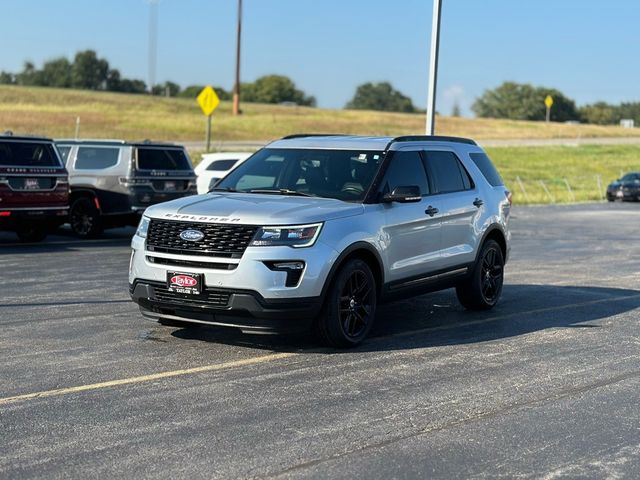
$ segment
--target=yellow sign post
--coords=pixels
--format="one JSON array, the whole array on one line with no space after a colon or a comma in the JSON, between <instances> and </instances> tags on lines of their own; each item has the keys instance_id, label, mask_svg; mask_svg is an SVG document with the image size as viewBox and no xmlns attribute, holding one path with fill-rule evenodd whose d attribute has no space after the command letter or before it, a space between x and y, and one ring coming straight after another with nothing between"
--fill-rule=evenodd
<instances>
[{"instance_id":1,"label":"yellow sign post","mask_svg":"<svg viewBox=\"0 0 640 480\"><path fill-rule=\"evenodd\" d=\"M207 116L206 152L210 151L211 125L211 120L213 112L218 106L220 102L219 98L214 89L210 86L206 86L197 96L197 101L205 116Z\"/></svg>"},{"instance_id":2,"label":"yellow sign post","mask_svg":"<svg viewBox=\"0 0 640 480\"><path fill-rule=\"evenodd\" d=\"M546 122L550 122L550 111L554 101L553 100L552 96L548 95L547 95L544 101L546 108Z\"/></svg>"}]
</instances>

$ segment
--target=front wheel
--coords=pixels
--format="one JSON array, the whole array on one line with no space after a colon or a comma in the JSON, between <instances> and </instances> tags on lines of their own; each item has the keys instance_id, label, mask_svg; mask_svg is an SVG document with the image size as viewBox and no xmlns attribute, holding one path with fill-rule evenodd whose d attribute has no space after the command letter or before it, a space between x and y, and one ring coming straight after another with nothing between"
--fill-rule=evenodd
<instances>
[{"instance_id":1,"label":"front wheel","mask_svg":"<svg viewBox=\"0 0 640 480\"><path fill-rule=\"evenodd\" d=\"M456 288L456 293L460 302L466 309L475 310L487 310L493 308L497 303L501 295L503 285L504 269L504 257L501 248L497 242L493 240L488 240L483 245L480 254L469 279L460 284Z\"/></svg>"},{"instance_id":2,"label":"front wheel","mask_svg":"<svg viewBox=\"0 0 640 480\"><path fill-rule=\"evenodd\" d=\"M74 233L82 239L95 237L102 231L100 215L99 211L90 198L86 197L80 197L75 200L71 206L69 217L69 222Z\"/></svg>"},{"instance_id":3,"label":"front wheel","mask_svg":"<svg viewBox=\"0 0 640 480\"><path fill-rule=\"evenodd\" d=\"M325 304L323 310L316 321L316 331L325 343L333 347L345 348L357 346L367 335L371 329L374 320L376 307L376 286L375 279L367 263L359 259L352 259L341 268L334 279L325 299Z\"/></svg>"}]
</instances>

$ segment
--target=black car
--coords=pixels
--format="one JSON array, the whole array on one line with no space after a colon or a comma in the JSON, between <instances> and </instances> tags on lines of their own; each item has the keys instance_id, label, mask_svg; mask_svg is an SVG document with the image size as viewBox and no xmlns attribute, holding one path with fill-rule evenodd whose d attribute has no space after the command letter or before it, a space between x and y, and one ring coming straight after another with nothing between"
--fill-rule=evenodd
<instances>
[{"instance_id":1,"label":"black car","mask_svg":"<svg viewBox=\"0 0 640 480\"><path fill-rule=\"evenodd\" d=\"M611 183L607 188L607 201L613 201L619 200L622 201L640 201L640 172L631 172Z\"/></svg>"}]
</instances>

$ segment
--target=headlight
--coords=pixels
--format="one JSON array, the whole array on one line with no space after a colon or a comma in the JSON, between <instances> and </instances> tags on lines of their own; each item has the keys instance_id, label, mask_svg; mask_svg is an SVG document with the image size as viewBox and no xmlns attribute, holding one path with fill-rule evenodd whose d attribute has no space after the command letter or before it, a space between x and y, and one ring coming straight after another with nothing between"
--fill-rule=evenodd
<instances>
[{"instance_id":1,"label":"headlight","mask_svg":"<svg viewBox=\"0 0 640 480\"><path fill-rule=\"evenodd\" d=\"M294 226L261 227L256 234L250 245L253 246L289 246L299 248L312 246L315 242L321 230L322 223L316 224Z\"/></svg>"},{"instance_id":2,"label":"headlight","mask_svg":"<svg viewBox=\"0 0 640 480\"><path fill-rule=\"evenodd\" d=\"M136 235L142 238L146 238L150 220L147 216L143 216L140 222L136 232Z\"/></svg>"}]
</instances>

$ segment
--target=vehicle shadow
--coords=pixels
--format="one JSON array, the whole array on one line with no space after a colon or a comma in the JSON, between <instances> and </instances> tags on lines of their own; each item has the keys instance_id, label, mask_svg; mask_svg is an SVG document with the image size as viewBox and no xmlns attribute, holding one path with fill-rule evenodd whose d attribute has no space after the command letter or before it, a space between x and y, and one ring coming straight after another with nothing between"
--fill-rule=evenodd
<instances>
[{"instance_id":1,"label":"vehicle shadow","mask_svg":"<svg viewBox=\"0 0 640 480\"><path fill-rule=\"evenodd\" d=\"M130 243L135 232L135 228L131 227L120 228L106 231L94 239L89 239L85 240L77 238L68 228L63 227L48 235L44 241L36 243L20 243L15 235L11 232L0 232L0 254L43 253L62 252L76 250L79 248L101 248L115 246L126 245Z\"/></svg>"},{"instance_id":2,"label":"vehicle shadow","mask_svg":"<svg viewBox=\"0 0 640 480\"><path fill-rule=\"evenodd\" d=\"M640 290L587 286L515 285L505 285L500 305L490 311L482 312L465 311L458 303L453 289L379 306L375 325L368 339L355 349L339 350L324 348L310 335L257 335L243 334L237 330L214 327L199 327L178 329L171 333L176 338L192 341L212 342L282 352L315 353L331 353L399 350L481 342L523 335L550 328L600 328L596 322L640 307Z\"/></svg>"}]
</instances>

